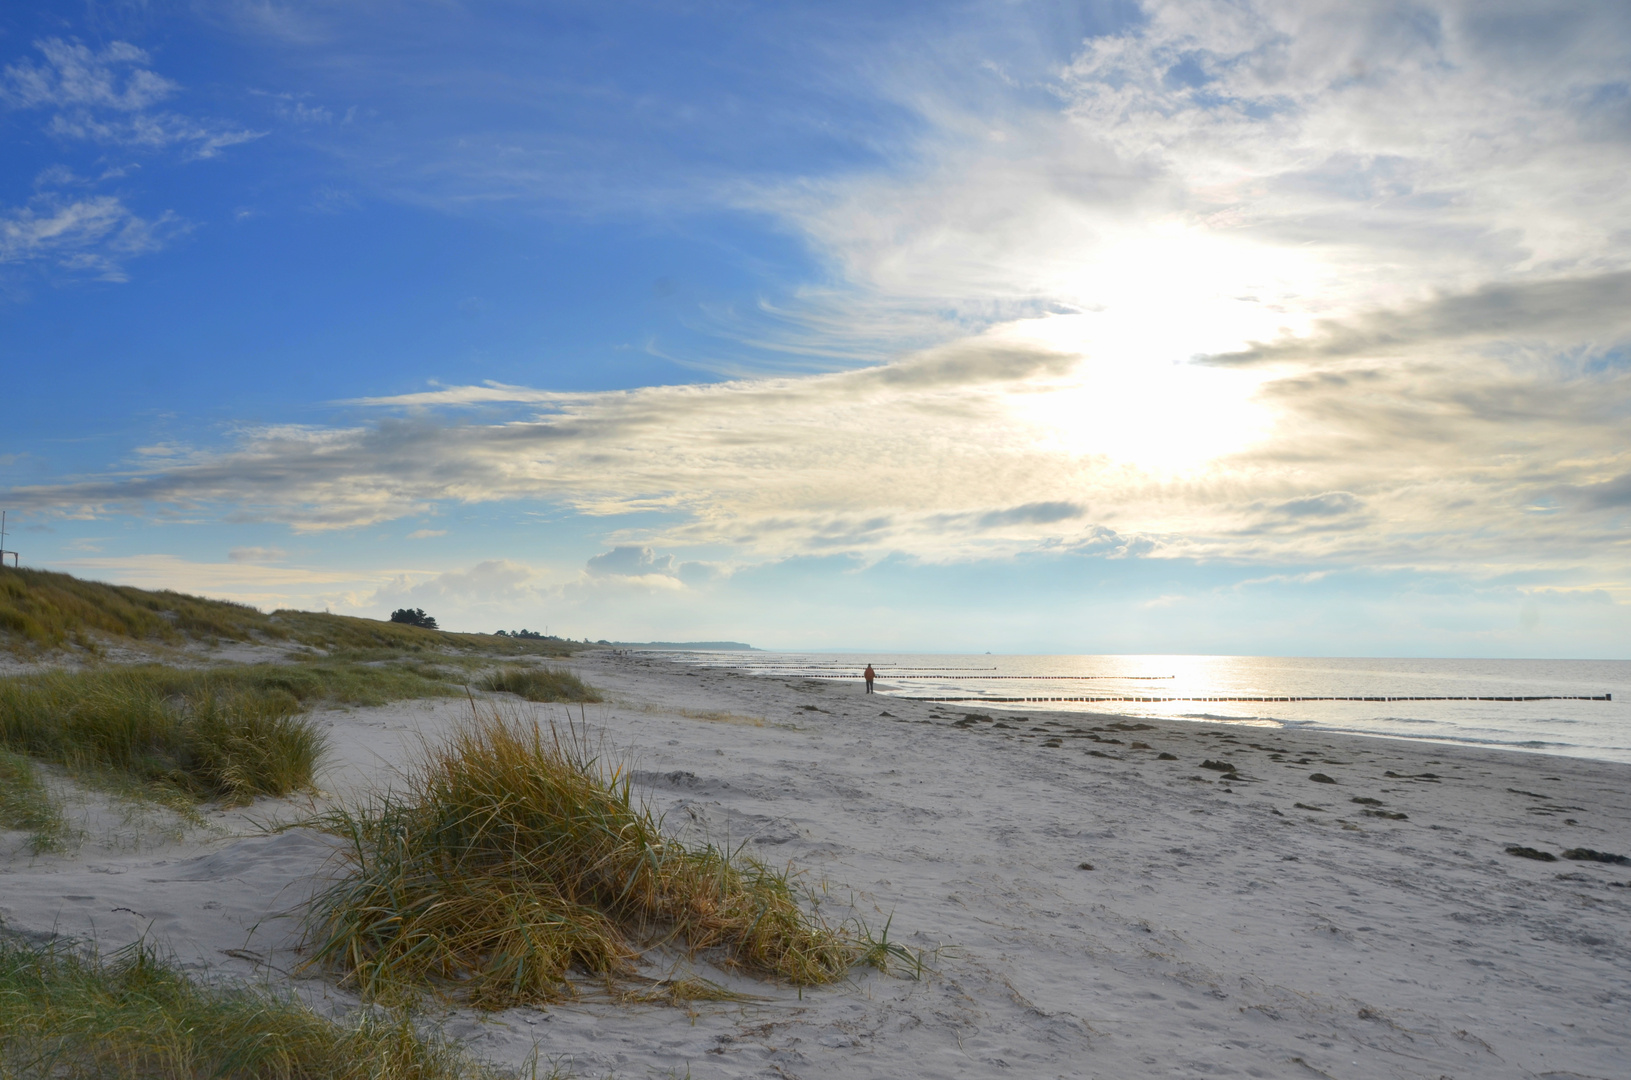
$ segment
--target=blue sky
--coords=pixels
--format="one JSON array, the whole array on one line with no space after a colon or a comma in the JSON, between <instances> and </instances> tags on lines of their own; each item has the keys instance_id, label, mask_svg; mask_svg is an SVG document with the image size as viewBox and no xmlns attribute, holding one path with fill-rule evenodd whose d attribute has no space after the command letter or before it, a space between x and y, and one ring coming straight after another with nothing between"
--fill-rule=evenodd
<instances>
[{"instance_id":1,"label":"blue sky","mask_svg":"<svg viewBox=\"0 0 1631 1080\"><path fill-rule=\"evenodd\" d=\"M407 603L464 630L529 627L600 639L739 638L770 647L995 651L1624 656L1631 637L1631 88L1631 10L1601 3L587 4L84 2L0 11L0 493L25 563L134 584L376 617Z\"/></svg>"}]
</instances>

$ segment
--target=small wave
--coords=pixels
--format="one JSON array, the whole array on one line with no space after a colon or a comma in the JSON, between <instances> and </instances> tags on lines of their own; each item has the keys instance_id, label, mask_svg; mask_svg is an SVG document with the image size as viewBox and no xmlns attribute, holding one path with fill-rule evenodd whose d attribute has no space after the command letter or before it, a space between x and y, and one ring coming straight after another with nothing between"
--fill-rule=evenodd
<instances>
[{"instance_id":1,"label":"small wave","mask_svg":"<svg viewBox=\"0 0 1631 1080\"><path fill-rule=\"evenodd\" d=\"M1276 722L1273 717L1229 715L1205 713L1187 713L1183 714L1176 714L1173 718L1177 719L1211 721L1216 722L1252 723L1261 722Z\"/></svg>"},{"instance_id":2,"label":"small wave","mask_svg":"<svg viewBox=\"0 0 1631 1080\"><path fill-rule=\"evenodd\" d=\"M1539 740L1517 740L1461 735L1435 734L1431 735L1402 732L1389 732L1358 728L1333 726L1320 729L1334 732L1364 736L1405 739L1409 740L1489 746L1498 746L1529 749L1552 748L1568 748L1585 749L1568 742L1551 742Z\"/></svg>"}]
</instances>

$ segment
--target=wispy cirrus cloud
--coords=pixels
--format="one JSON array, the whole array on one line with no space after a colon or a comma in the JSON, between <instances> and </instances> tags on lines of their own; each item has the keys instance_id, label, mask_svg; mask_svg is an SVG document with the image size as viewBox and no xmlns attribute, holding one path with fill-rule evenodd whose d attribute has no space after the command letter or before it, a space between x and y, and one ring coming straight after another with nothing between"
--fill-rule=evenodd
<instances>
[{"instance_id":1,"label":"wispy cirrus cloud","mask_svg":"<svg viewBox=\"0 0 1631 1080\"><path fill-rule=\"evenodd\" d=\"M185 225L169 212L147 220L132 212L119 197L108 195L66 196L46 191L18 208L0 209L0 264L40 263L71 274L82 274L108 281L128 280L124 265L129 259L161 249L169 239L185 230Z\"/></svg>"},{"instance_id":2,"label":"wispy cirrus cloud","mask_svg":"<svg viewBox=\"0 0 1631 1080\"><path fill-rule=\"evenodd\" d=\"M182 91L179 84L153 70L147 51L119 40L96 50L78 41L47 37L34 43L38 58L24 56L0 69L0 109L47 114L43 130L60 140L131 150L179 149L188 158L205 158L264 134L211 120L193 118L162 107ZM97 188L129 176L132 166L97 161L84 175L61 162L43 169L35 176L35 196L23 204L0 208L0 263L38 265L58 272L110 281L126 281L129 260L160 250L189 227L173 210L144 215L127 205L128 193L97 193Z\"/></svg>"},{"instance_id":3,"label":"wispy cirrus cloud","mask_svg":"<svg viewBox=\"0 0 1631 1080\"><path fill-rule=\"evenodd\" d=\"M146 67L150 55L131 43L115 41L98 52L76 41L48 38L34 43L45 62L25 58L8 65L0 76L0 101L14 108L97 108L129 113L145 111L175 94L181 86Z\"/></svg>"},{"instance_id":4,"label":"wispy cirrus cloud","mask_svg":"<svg viewBox=\"0 0 1631 1080\"><path fill-rule=\"evenodd\" d=\"M1482 379L1423 360L1383 369L1305 372L1251 384L1276 418L1256 441L1160 466L1092 442L1093 428L1122 405L1095 389L1092 360L982 337L876 370L615 392L556 394L522 388L450 388L378 401L385 417L346 428L264 428L245 431L230 446L137 464L129 474L11 490L11 505L90 515L157 505L236 520L278 521L305 532L353 528L433 511L442 504L532 501L607 520L614 548L586 568L591 576L684 579L676 556L651 552L707 546L749 561L813 554L957 561L1054 550L1102 557L1223 559L1268 565L1387 566L1493 574L1570 568L1613 581L1624 516L1616 480L1631 471L1631 455L1619 435L1631 410L1631 372L1580 368L1573 375L1496 360ZM1191 435L1188 418L1140 414L1145 438L1181 442ZM1033 411L1030 402L1079 402L1079 409ZM640 527L618 527L625 515L641 515Z\"/></svg>"},{"instance_id":5,"label":"wispy cirrus cloud","mask_svg":"<svg viewBox=\"0 0 1631 1080\"><path fill-rule=\"evenodd\" d=\"M156 150L178 145L191 157L210 158L227 147L256 139L266 134L214 121L196 119L156 107L181 91L180 85L149 68L150 54L128 42L116 41L97 51L77 41L49 38L34 42L41 59L21 58L0 70L0 104L19 110L44 110L52 113L45 130L58 138L86 140L109 146Z\"/></svg>"}]
</instances>

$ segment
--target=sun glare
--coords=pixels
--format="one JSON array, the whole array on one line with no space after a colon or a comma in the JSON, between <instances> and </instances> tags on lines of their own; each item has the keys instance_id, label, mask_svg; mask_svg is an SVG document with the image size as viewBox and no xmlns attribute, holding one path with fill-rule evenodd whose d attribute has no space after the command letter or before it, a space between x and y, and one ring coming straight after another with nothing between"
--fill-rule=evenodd
<instances>
[{"instance_id":1,"label":"sun glare","mask_svg":"<svg viewBox=\"0 0 1631 1080\"><path fill-rule=\"evenodd\" d=\"M1318 293L1329 269L1308 253L1248 241L1230 232L1171 219L1100 234L1091 251L1055 276L1054 296L1084 298L1081 310L1012 323L992 335L1084 357L1075 374L1039 392L1015 398L1012 406L1019 417L1044 429L1042 437L1069 454L1104 454L1116 461L1157 472L1187 472L1247 446L1267 434L1273 417L1257 399L1262 374L1194 364L1196 356L1236 350L1248 343L1306 330L1309 317L1297 297Z\"/></svg>"},{"instance_id":2,"label":"sun glare","mask_svg":"<svg viewBox=\"0 0 1631 1080\"><path fill-rule=\"evenodd\" d=\"M1027 326L1025 337L1064 351L1083 352L1084 359L1071 376L1012 399L1009 406L1020 419L1040 429L1040 437L1063 452L1075 455L1098 454L1154 472L1181 472L1196 469L1217 458L1241 450L1267 433L1271 419L1268 409L1254 398L1263 377L1255 373L1195 365L1156 339L1144 345L1094 346L1102 326L1083 326L1106 315L1049 316L1044 326Z\"/></svg>"}]
</instances>

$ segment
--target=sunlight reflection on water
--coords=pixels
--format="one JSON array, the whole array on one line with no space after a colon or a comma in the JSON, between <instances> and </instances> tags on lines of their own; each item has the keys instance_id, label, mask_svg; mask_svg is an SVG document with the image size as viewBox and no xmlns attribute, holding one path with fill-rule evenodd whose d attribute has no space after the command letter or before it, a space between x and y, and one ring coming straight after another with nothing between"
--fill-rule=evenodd
<instances>
[{"instance_id":1,"label":"sunlight reflection on water","mask_svg":"<svg viewBox=\"0 0 1631 1080\"><path fill-rule=\"evenodd\" d=\"M1361 734L1513 748L1631 762L1631 661L1567 660L1346 659L1165 655L1091 656L781 653L677 654L690 662L727 665L763 675L800 675L859 685L859 673L870 661L878 672L878 692L903 697L971 699L947 703L947 709L1073 710L1278 727L1306 727ZM1613 701L1202 701L1222 697L1456 697L1605 695ZM1100 702L1022 702L997 699L1020 698L1097 698ZM1164 701L1104 700L1135 697L1175 699Z\"/></svg>"}]
</instances>

